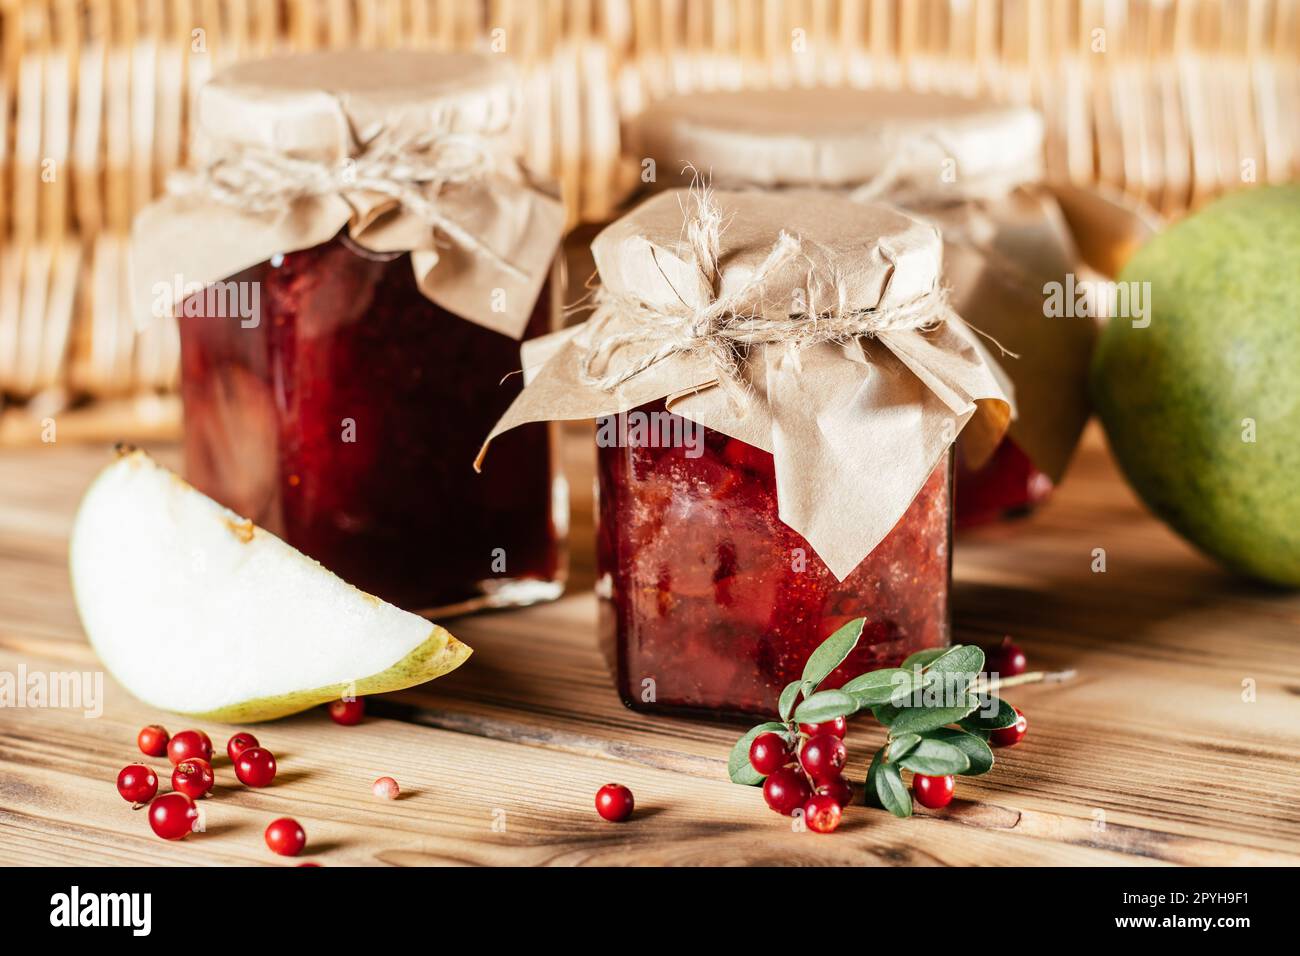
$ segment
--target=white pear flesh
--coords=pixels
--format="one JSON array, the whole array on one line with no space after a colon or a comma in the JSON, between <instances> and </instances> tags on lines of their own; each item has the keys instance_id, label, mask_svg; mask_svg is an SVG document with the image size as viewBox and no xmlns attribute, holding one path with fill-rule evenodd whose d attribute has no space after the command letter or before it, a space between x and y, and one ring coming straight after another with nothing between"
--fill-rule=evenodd
<instances>
[{"instance_id":1,"label":"white pear flesh","mask_svg":"<svg viewBox=\"0 0 1300 956\"><path fill-rule=\"evenodd\" d=\"M428 681L459 667L472 651L444 629L355 588L279 538L218 504L140 451L125 451L96 477L79 507L70 540L70 569L77 608L90 642L114 678L141 701L160 709L232 723L263 721L295 713L351 693L361 695L394 691Z\"/></svg>"}]
</instances>

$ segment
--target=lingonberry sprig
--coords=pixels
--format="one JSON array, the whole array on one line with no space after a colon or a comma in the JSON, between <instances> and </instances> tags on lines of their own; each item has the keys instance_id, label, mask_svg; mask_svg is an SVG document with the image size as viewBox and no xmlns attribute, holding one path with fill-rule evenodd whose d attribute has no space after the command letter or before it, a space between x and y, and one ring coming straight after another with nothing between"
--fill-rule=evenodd
<instances>
[{"instance_id":1,"label":"lingonberry sprig","mask_svg":"<svg viewBox=\"0 0 1300 956\"><path fill-rule=\"evenodd\" d=\"M844 763L844 719L861 710L869 710L888 731L885 743L875 753L865 782L866 802L904 818L912 814L912 800L900 772L906 769L914 774L913 791L924 806L943 807L952 799L953 775L981 775L993 767L990 737L1001 743L1024 719L1015 708L989 693L994 682L981 678L985 662L984 652L973 644L931 649L912 654L898 667L872 670L852 678L837 689L820 690L821 683L843 663L859 642L866 619L858 618L839 628L810 655L800 678L785 687L778 699L778 720L758 724L738 740L729 756L728 771L733 783L763 787L766 800L773 809L788 815L803 807L806 820L834 818L827 831L839 824L839 814L828 812L831 801L841 808L851 800L852 790L839 775Z\"/></svg>"}]
</instances>

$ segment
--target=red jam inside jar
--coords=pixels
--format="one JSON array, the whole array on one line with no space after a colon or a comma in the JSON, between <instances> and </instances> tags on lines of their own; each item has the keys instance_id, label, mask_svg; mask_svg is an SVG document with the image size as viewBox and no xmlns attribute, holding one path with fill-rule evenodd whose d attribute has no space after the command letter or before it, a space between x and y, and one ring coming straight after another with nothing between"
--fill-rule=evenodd
<instances>
[{"instance_id":1,"label":"red jam inside jar","mask_svg":"<svg viewBox=\"0 0 1300 956\"><path fill-rule=\"evenodd\" d=\"M1027 515L1050 496L1054 486L1050 477L1038 469L1026 453L1011 438L1004 438L988 461L979 470L972 470L958 459L955 487L955 523L958 528L966 528Z\"/></svg>"},{"instance_id":2,"label":"red jam inside jar","mask_svg":"<svg viewBox=\"0 0 1300 956\"><path fill-rule=\"evenodd\" d=\"M619 692L626 705L639 710L771 715L784 686L801 675L807 656L838 627L859 616L868 619L859 646L822 686L832 688L869 669L896 665L916 650L947 645L950 627L952 453L935 468L891 533L842 581L837 581L805 539L778 518L774 460L771 454L715 431L690 424L703 439L693 448L623 444L598 447L599 526L597 548L602 642L613 662ZM662 401L636 410L666 415Z\"/></svg>"},{"instance_id":3,"label":"red jam inside jar","mask_svg":"<svg viewBox=\"0 0 1300 956\"><path fill-rule=\"evenodd\" d=\"M275 257L226 280L257 291L257 322L206 314L200 293L187 302L180 321L186 476L198 489L278 535L354 585L406 609L447 612L487 605L526 603L557 596L562 588L566 510L547 425L529 425L502 436L493 445L494 467L480 476L471 466L482 440L519 391L519 365L519 342L445 311L421 294L407 254L374 255L339 237L320 246ZM544 286L527 325L526 339L551 329L551 296Z\"/></svg>"}]
</instances>

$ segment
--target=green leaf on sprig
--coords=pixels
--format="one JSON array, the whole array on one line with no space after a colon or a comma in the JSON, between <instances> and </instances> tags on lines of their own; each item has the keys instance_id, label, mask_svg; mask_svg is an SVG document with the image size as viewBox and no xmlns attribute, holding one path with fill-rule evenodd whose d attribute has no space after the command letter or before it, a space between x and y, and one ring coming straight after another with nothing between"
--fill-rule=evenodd
<instances>
[{"instance_id":1,"label":"green leaf on sprig","mask_svg":"<svg viewBox=\"0 0 1300 956\"><path fill-rule=\"evenodd\" d=\"M949 727L943 727L926 733L924 738L944 742L961 749L969 761L969 769L959 772L964 775L975 776L987 773L994 764L993 752L983 738L975 734Z\"/></svg>"},{"instance_id":2,"label":"green leaf on sprig","mask_svg":"<svg viewBox=\"0 0 1300 956\"><path fill-rule=\"evenodd\" d=\"M965 773L970 767L970 760L962 750L953 744L929 738L922 740L907 754L897 762L904 768L913 772L931 776L939 776Z\"/></svg>"},{"instance_id":3,"label":"green leaf on sprig","mask_svg":"<svg viewBox=\"0 0 1300 956\"><path fill-rule=\"evenodd\" d=\"M923 668L939 657L948 652L948 648L933 648L916 652L906 658L900 666L904 669Z\"/></svg>"},{"instance_id":4,"label":"green leaf on sprig","mask_svg":"<svg viewBox=\"0 0 1300 956\"><path fill-rule=\"evenodd\" d=\"M729 756L728 763L728 771L730 779L733 783L751 786L759 786L765 778L754 769L749 760L749 750L754 739L762 733L770 731L784 733L787 729L786 724L779 722L765 722L752 728L736 742Z\"/></svg>"},{"instance_id":5,"label":"green leaf on sprig","mask_svg":"<svg viewBox=\"0 0 1300 956\"><path fill-rule=\"evenodd\" d=\"M858 710L858 703L853 696L840 690L828 690L814 693L799 704L794 713L794 720L799 723L819 723L850 715Z\"/></svg>"},{"instance_id":6,"label":"green leaf on sprig","mask_svg":"<svg viewBox=\"0 0 1300 956\"><path fill-rule=\"evenodd\" d=\"M866 673L852 679L843 685L840 689L854 696L861 707L870 707L891 702L899 703L914 691L918 682L917 671L900 668L887 668Z\"/></svg>"},{"instance_id":7,"label":"green leaf on sprig","mask_svg":"<svg viewBox=\"0 0 1300 956\"><path fill-rule=\"evenodd\" d=\"M916 748L922 741L922 737L917 734L904 734L891 740L886 749L886 759L891 762L896 763Z\"/></svg>"},{"instance_id":8,"label":"green leaf on sprig","mask_svg":"<svg viewBox=\"0 0 1300 956\"><path fill-rule=\"evenodd\" d=\"M884 748L877 751L868 773L866 788L867 799L873 805L881 807L901 818L911 817L913 808L910 794L903 782L898 767L886 761Z\"/></svg>"},{"instance_id":9,"label":"green leaf on sprig","mask_svg":"<svg viewBox=\"0 0 1300 956\"><path fill-rule=\"evenodd\" d=\"M846 659L856 646L861 636L865 623L865 618L857 618L843 625L813 651L806 662L802 675L802 682L813 691Z\"/></svg>"},{"instance_id":10,"label":"green leaf on sprig","mask_svg":"<svg viewBox=\"0 0 1300 956\"><path fill-rule=\"evenodd\" d=\"M796 701L800 693L802 683L801 679L790 682L783 690L778 701L778 712L781 720L787 722L789 721Z\"/></svg>"},{"instance_id":11,"label":"green leaf on sprig","mask_svg":"<svg viewBox=\"0 0 1300 956\"><path fill-rule=\"evenodd\" d=\"M919 734L960 721L979 706L979 700L973 696L968 696L963 704L955 706L912 706L901 708L891 704L884 704L872 708L873 713L880 722L889 728L892 737L907 733L915 733Z\"/></svg>"},{"instance_id":12,"label":"green leaf on sprig","mask_svg":"<svg viewBox=\"0 0 1300 956\"><path fill-rule=\"evenodd\" d=\"M979 730L990 731L1007 728L1015 724L1017 717L1015 709L999 697L987 697L979 702L978 710L960 721L960 725L970 730ZM992 715L987 715L987 711L994 710L994 704L996 708Z\"/></svg>"},{"instance_id":13,"label":"green leaf on sprig","mask_svg":"<svg viewBox=\"0 0 1300 956\"><path fill-rule=\"evenodd\" d=\"M932 678L939 674L959 678L958 683L962 691L968 688L983 669L985 658L984 652L979 647L972 645L956 645L930 662L925 667L927 675Z\"/></svg>"}]
</instances>

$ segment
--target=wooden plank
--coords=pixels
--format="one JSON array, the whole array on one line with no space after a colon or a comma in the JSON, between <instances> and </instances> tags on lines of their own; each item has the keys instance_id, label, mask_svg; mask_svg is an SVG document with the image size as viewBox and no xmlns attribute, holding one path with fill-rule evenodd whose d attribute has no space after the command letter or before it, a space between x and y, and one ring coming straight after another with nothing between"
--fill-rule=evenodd
<instances>
[{"instance_id":1,"label":"wooden plank","mask_svg":"<svg viewBox=\"0 0 1300 956\"><path fill-rule=\"evenodd\" d=\"M149 710L111 686L101 719L46 708L11 712L0 729L0 864L74 863L112 865L284 864L263 847L261 832L274 817L291 814L309 833L307 859L328 864L731 864L822 863L963 865L1014 861L1031 864L1119 864L1214 852L1225 862L1277 862L1277 856L1261 852L1228 852L1190 840L1172 840L1165 856L1135 856L1119 847L1150 838L1129 828L1115 828L1107 842L1054 816L963 800L951 812L903 821L855 806L834 838L797 831L764 808L756 791L730 785L719 775L703 778L628 761L617 767L617 776L638 795L638 813L628 825L610 825L596 818L591 802L595 790L610 777L615 765L598 758L378 719L341 729L319 711L257 729L262 741L278 753L281 771L275 785L259 791L237 785L227 759L216 760L217 790L203 802L205 831L175 845L154 838L141 811L134 811L117 796L111 782L122 764L143 758L162 773L167 761L140 757L132 744L139 725L169 717ZM378 775L394 775L407 795L392 803L371 797L368 784ZM0 669L56 667L57 663L2 653ZM218 744L234 728L208 726Z\"/></svg>"},{"instance_id":2,"label":"wooden plank","mask_svg":"<svg viewBox=\"0 0 1300 956\"><path fill-rule=\"evenodd\" d=\"M144 723L181 724L134 701L109 680L103 717L50 709L0 710L0 863L273 863L260 832L273 816L292 815L307 827L315 860L328 864L835 863L872 864L1299 864L1300 669L1292 656L1300 626L1300 599L1230 579L1148 517L1117 478L1096 433L1091 433L1067 483L1039 516L962 537L956 551L957 640L987 640L1013 633L1036 667L1078 670L1072 683L1021 687L1007 695L1031 717L1030 736L985 777L961 781L953 808L905 821L856 807L833 838L796 832L765 808L759 792L727 783L724 758L741 725L634 713L620 706L595 641L590 548L578 547L574 593L551 605L447 622L477 652L466 667L434 683L373 702L371 718L357 728L337 728L320 711L254 729L281 759L282 780L264 792L238 787L224 757L217 765L220 795L207 803L209 830L175 846L158 840L112 789L116 770L137 758L133 734ZM59 445L7 451L0 463L0 671L96 668L76 619L66 579L66 538L77 498L105 457L105 449ZM595 789L612 777L634 788L640 811L628 825L606 825L591 810ZM574 439L575 542L590 541L590 441ZM859 782L882 731L859 720L850 733L850 771ZM396 777L410 796L391 804L370 797L369 782L383 773ZM1106 548L1107 571L1092 572L1093 548ZM1255 702L1242 701L1242 681L1254 681ZM496 810L504 810L505 832L492 829ZM206 727L221 744L230 728Z\"/></svg>"}]
</instances>

